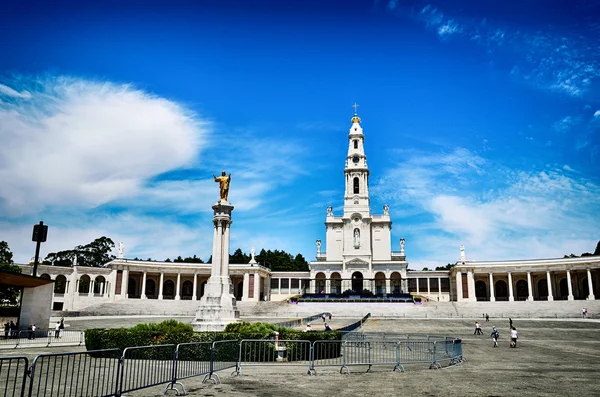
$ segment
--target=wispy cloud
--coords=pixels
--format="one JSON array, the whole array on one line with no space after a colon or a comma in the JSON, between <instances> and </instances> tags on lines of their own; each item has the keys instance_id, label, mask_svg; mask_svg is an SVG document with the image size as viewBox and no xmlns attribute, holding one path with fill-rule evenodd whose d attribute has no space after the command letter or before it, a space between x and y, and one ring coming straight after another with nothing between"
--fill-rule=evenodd
<instances>
[{"instance_id":1,"label":"wispy cloud","mask_svg":"<svg viewBox=\"0 0 600 397\"><path fill-rule=\"evenodd\" d=\"M596 32L591 29L591 37L565 34L549 27L547 31L534 31L507 26L495 22L493 18L481 18L467 17L443 11L438 7L429 4L414 13L408 7L387 7L395 13L406 13L421 21L430 29L436 32L441 39L446 39L451 36L461 37L477 43L489 53L495 53L501 49L512 52L514 63L506 73L520 81L544 89L578 97L584 95L600 77L600 50L595 39Z\"/></svg>"},{"instance_id":2,"label":"wispy cloud","mask_svg":"<svg viewBox=\"0 0 600 397\"><path fill-rule=\"evenodd\" d=\"M542 257L558 257L573 252L578 254L593 249L600 233L600 228L595 220L600 210L600 186L572 172L570 167L551 167L539 171L510 169L495 163L465 149L457 149L451 152L431 154L418 152L404 153L406 161L387 171L373 190L391 202L391 208L410 209L428 221L422 223L419 229L409 230L413 235L413 250L421 253L413 256L412 263L419 263L420 259L438 260L440 265L456 260L458 256L458 246L462 243L468 247L471 259L485 260Z\"/></svg>"}]
</instances>

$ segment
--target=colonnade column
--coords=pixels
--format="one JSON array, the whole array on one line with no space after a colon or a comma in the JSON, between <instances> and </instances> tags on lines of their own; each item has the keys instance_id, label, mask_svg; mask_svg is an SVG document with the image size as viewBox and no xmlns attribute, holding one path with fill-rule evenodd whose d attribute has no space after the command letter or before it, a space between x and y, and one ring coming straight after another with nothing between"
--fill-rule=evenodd
<instances>
[{"instance_id":1,"label":"colonnade column","mask_svg":"<svg viewBox=\"0 0 600 397\"><path fill-rule=\"evenodd\" d=\"M531 272L528 271L527 274L528 292L528 301L532 301L534 300L532 290Z\"/></svg>"},{"instance_id":2,"label":"colonnade column","mask_svg":"<svg viewBox=\"0 0 600 397\"><path fill-rule=\"evenodd\" d=\"M146 294L146 287L147 275L147 271L144 271L143 274L142 284L141 295L141 299L147 299Z\"/></svg>"},{"instance_id":3,"label":"colonnade column","mask_svg":"<svg viewBox=\"0 0 600 397\"><path fill-rule=\"evenodd\" d=\"M442 300L441 299L442 294L441 287L441 277L438 277L438 301Z\"/></svg>"},{"instance_id":4,"label":"colonnade column","mask_svg":"<svg viewBox=\"0 0 600 397\"><path fill-rule=\"evenodd\" d=\"M247 301L249 296L249 273L244 273L243 276L243 292L242 301Z\"/></svg>"},{"instance_id":5,"label":"colonnade column","mask_svg":"<svg viewBox=\"0 0 600 397\"><path fill-rule=\"evenodd\" d=\"M570 271L567 270L567 275L568 293L568 300L574 300L574 297L572 291L572 285Z\"/></svg>"},{"instance_id":6,"label":"colonnade column","mask_svg":"<svg viewBox=\"0 0 600 397\"><path fill-rule=\"evenodd\" d=\"M128 298L128 288L129 270L127 269L123 269L122 276L122 282L121 293L122 297L127 298Z\"/></svg>"},{"instance_id":7,"label":"colonnade column","mask_svg":"<svg viewBox=\"0 0 600 397\"><path fill-rule=\"evenodd\" d=\"M176 293L175 300L180 300L180 289L181 275L179 271L177 275Z\"/></svg>"},{"instance_id":8,"label":"colonnade column","mask_svg":"<svg viewBox=\"0 0 600 397\"><path fill-rule=\"evenodd\" d=\"M512 276L511 272L508 272L508 277L509 297L509 301L514 301L513 287Z\"/></svg>"},{"instance_id":9,"label":"colonnade column","mask_svg":"<svg viewBox=\"0 0 600 397\"><path fill-rule=\"evenodd\" d=\"M193 275L193 287L192 300L197 300L197 275L195 272Z\"/></svg>"},{"instance_id":10,"label":"colonnade column","mask_svg":"<svg viewBox=\"0 0 600 397\"><path fill-rule=\"evenodd\" d=\"M90 278L89 288L88 292L88 296L91 297L93 296L94 282L94 280Z\"/></svg>"},{"instance_id":11,"label":"colonnade column","mask_svg":"<svg viewBox=\"0 0 600 397\"><path fill-rule=\"evenodd\" d=\"M476 301L474 276L473 271L474 270L468 270L467 273L468 292L469 294L469 301Z\"/></svg>"},{"instance_id":12,"label":"colonnade column","mask_svg":"<svg viewBox=\"0 0 600 397\"><path fill-rule=\"evenodd\" d=\"M388 278L386 278L385 291L386 294L391 294L391 280Z\"/></svg>"},{"instance_id":13,"label":"colonnade column","mask_svg":"<svg viewBox=\"0 0 600 397\"><path fill-rule=\"evenodd\" d=\"M590 269L587 269L587 277L589 294L588 297L589 300L595 300L594 289L593 291L593 286Z\"/></svg>"},{"instance_id":14,"label":"colonnade column","mask_svg":"<svg viewBox=\"0 0 600 397\"><path fill-rule=\"evenodd\" d=\"M462 291L462 273L458 271L455 275L456 281L456 298L457 302L461 302L463 300Z\"/></svg>"},{"instance_id":15,"label":"colonnade column","mask_svg":"<svg viewBox=\"0 0 600 397\"><path fill-rule=\"evenodd\" d=\"M331 287L330 278L328 278L326 279L325 290L326 294L330 294L331 292ZM291 285L290 286L291 288Z\"/></svg>"},{"instance_id":16,"label":"colonnade column","mask_svg":"<svg viewBox=\"0 0 600 397\"><path fill-rule=\"evenodd\" d=\"M419 294L420 294L419 285L419 278L416 278L416 293Z\"/></svg>"},{"instance_id":17,"label":"colonnade column","mask_svg":"<svg viewBox=\"0 0 600 397\"><path fill-rule=\"evenodd\" d=\"M489 279L490 289L489 287L490 293L490 301L493 302L496 300L495 297L494 282L493 278L493 274L491 271L489 274Z\"/></svg>"},{"instance_id":18,"label":"colonnade column","mask_svg":"<svg viewBox=\"0 0 600 397\"><path fill-rule=\"evenodd\" d=\"M549 301L553 301L552 285L549 271L547 271L547 282L548 296L547 300Z\"/></svg>"},{"instance_id":19,"label":"colonnade column","mask_svg":"<svg viewBox=\"0 0 600 397\"><path fill-rule=\"evenodd\" d=\"M260 275L258 272L254 274L254 295L256 299L256 301L260 301ZM281 278L280 277L280 281L281 283ZM279 285L281 288L281 284ZM280 293L282 292L280 291L279 291Z\"/></svg>"},{"instance_id":20,"label":"colonnade column","mask_svg":"<svg viewBox=\"0 0 600 397\"><path fill-rule=\"evenodd\" d=\"M427 289L428 297L429 297L431 293L430 288L430 279L431 278L427 277Z\"/></svg>"},{"instance_id":21,"label":"colonnade column","mask_svg":"<svg viewBox=\"0 0 600 397\"><path fill-rule=\"evenodd\" d=\"M158 299L161 300L163 299L163 292L164 276L164 272L161 272L160 274L159 291Z\"/></svg>"}]
</instances>

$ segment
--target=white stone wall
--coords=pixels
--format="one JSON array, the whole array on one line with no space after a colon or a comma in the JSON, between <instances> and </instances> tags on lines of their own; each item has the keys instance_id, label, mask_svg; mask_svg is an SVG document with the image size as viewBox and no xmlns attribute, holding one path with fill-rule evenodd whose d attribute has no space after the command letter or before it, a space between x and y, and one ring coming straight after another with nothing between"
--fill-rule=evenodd
<instances>
[{"instance_id":1,"label":"white stone wall","mask_svg":"<svg viewBox=\"0 0 600 397\"><path fill-rule=\"evenodd\" d=\"M35 324L38 330L48 330L50 318L54 283L50 283L48 284L32 288L24 288L22 298L21 311L19 321L19 325L21 329L24 329L30 325Z\"/></svg>"}]
</instances>

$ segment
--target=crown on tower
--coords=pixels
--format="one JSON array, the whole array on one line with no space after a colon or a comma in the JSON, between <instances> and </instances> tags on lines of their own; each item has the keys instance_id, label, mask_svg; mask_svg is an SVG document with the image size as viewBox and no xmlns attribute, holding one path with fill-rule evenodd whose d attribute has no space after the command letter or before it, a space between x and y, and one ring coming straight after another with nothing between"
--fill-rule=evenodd
<instances>
[{"instance_id":1,"label":"crown on tower","mask_svg":"<svg viewBox=\"0 0 600 397\"><path fill-rule=\"evenodd\" d=\"M351 120L352 123L360 123L361 121L360 117L358 117L357 112L357 108L359 105L355 103L352 107L354 107L354 115L352 119Z\"/></svg>"}]
</instances>

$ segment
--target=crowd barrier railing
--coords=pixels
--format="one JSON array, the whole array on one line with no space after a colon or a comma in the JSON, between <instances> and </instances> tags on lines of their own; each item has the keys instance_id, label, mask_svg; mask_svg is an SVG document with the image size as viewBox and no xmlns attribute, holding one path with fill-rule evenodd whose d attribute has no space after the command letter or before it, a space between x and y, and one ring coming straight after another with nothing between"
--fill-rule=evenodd
<instances>
[{"instance_id":1,"label":"crowd barrier railing","mask_svg":"<svg viewBox=\"0 0 600 397\"><path fill-rule=\"evenodd\" d=\"M423 363L433 369L461 363L463 359L462 341L457 338L431 336L405 335L400 341L397 334L392 338L374 340L365 334L355 332L346 334L358 336L348 340L319 340L311 342L307 340L232 340L133 347L125 348L122 353L119 349L110 349L71 353L41 354L35 357L30 368L26 357L0 357L0 391L4 391L4 396L83 396L90 395L106 397L121 396L125 393L165 384L164 394L173 389L177 395L186 395L183 379L204 375L202 382L221 383L217 372L232 369L231 375L242 375L243 368L253 366L269 367L282 366L307 367L309 375L315 375L317 368L340 367L339 373L350 374L350 368L356 366L368 366L367 372L371 371L372 366L393 366L393 370L404 372L404 365Z\"/></svg>"},{"instance_id":2,"label":"crowd barrier railing","mask_svg":"<svg viewBox=\"0 0 600 397\"><path fill-rule=\"evenodd\" d=\"M99 396L113 396L117 395L118 376L120 365L119 359L121 354L119 348L72 353L65 353L43 354L36 356L31 367L29 377L29 396L86 396L90 395Z\"/></svg>"},{"instance_id":3,"label":"crowd barrier railing","mask_svg":"<svg viewBox=\"0 0 600 397\"><path fill-rule=\"evenodd\" d=\"M28 358L23 356L15 356L11 357L0 357L0 392L4 392L3 396L12 397L18 397L25 396L27 373L29 366Z\"/></svg>"},{"instance_id":4,"label":"crowd barrier railing","mask_svg":"<svg viewBox=\"0 0 600 397\"><path fill-rule=\"evenodd\" d=\"M6 346L25 347L35 345L44 344L47 346L65 344L73 345L75 344L82 345L84 342L84 331L68 331L62 330L57 334L55 331L39 330L34 331L22 330L20 331L14 331L9 337L0 339L0 345Z\"/></svg>"}]
</instances>

